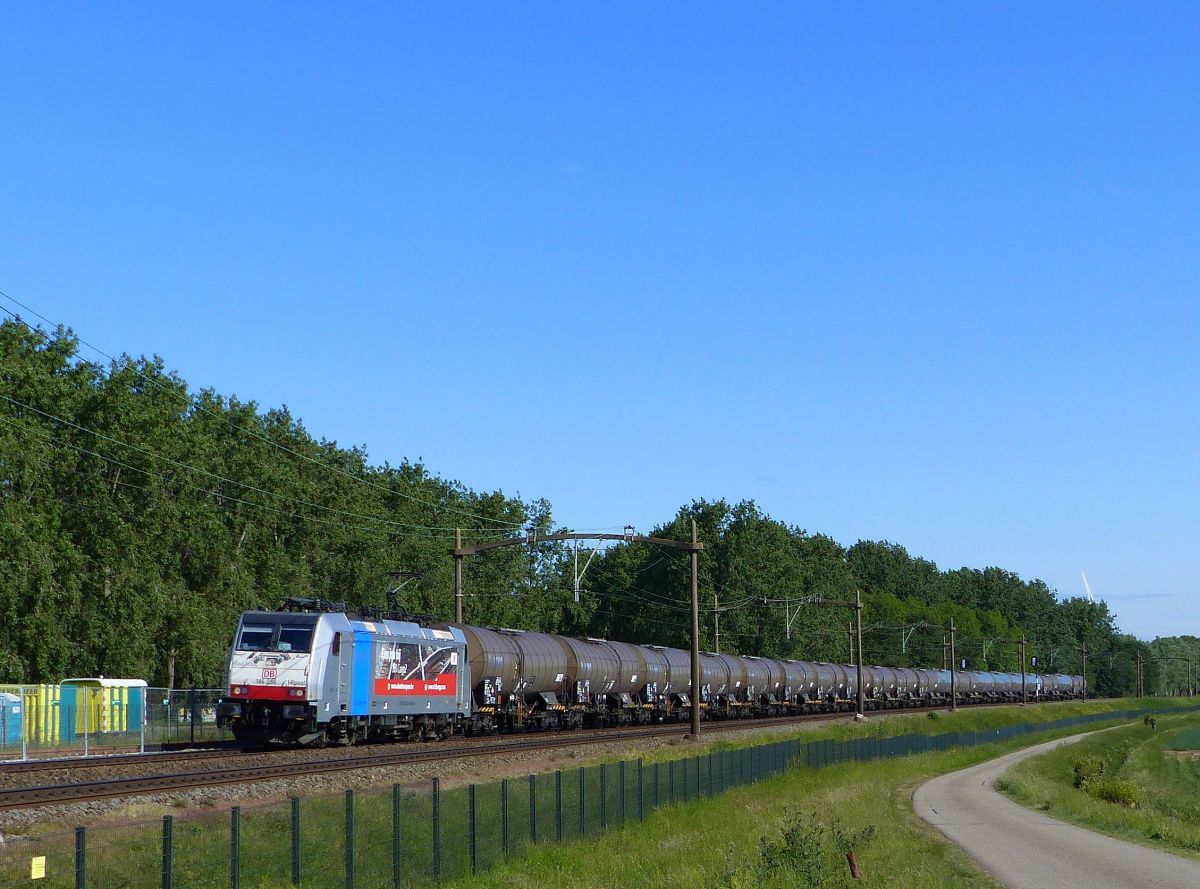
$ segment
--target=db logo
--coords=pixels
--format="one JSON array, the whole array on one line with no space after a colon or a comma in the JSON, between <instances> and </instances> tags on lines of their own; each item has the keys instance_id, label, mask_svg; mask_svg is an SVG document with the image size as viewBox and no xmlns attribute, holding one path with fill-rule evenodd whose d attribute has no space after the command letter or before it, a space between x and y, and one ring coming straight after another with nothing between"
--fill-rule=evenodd
<instances>
[{"instance_id":1,"label":"db logo","mask_svg":"<svg viewBox=\"0 0 1200 889\"><path fill-rule=\"evenodd\" d=\"M277 670L273 668L265 668L262 672L262 680L273 680L277 678Z\"/></svg>"}]
</instances>

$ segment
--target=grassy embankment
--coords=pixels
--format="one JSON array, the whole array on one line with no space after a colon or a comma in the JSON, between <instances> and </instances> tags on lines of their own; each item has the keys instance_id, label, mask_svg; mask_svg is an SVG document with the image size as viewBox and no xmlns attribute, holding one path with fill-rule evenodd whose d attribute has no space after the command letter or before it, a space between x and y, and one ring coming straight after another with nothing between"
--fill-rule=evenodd
<instances>
[{"instance_id":1,"label":"grassy embankment","mask_svg":"<svg viewBox=\"0 0 1200 889\"><path fill-rule=\"evenodd\" d=\"M1139 702L1117 701L979 709L871 718L866 723L811 726L745 738L735 744L719 740L700 750L688 745L661 748L645 756L646 820L637 823L636 769L609 762L606 783L597 764L563 773L564 844L546 842L556 833L554 775L543 775L537 787L537 843L530 845L529 783L523 779L509 782L512 845L507 860L503 852L499 784L482 784L477 788L479 865L488 869L468 886L523 886L547 880L557 886L668 886L839 885L848 872L843 854L835 850L840 839L854 848L866 875L862 885L909 887L992 886L962 855L939 840L911 815L911 789L927 776L961 767L1004 751L1078 729L1034 733L1008 742L893 759L810 768L796 766L775 777L683 803L667 800L697 796L707 776L685 758L709 752L727 763L729 778L736 777L738 760L727 751L789 737L812 741L974 732L1133 708ZM88 830L88 889L151 889L161 884L161 824L151 817L118 828L98 825ZM285 804L245 805L240 822L240 886L244 889L283 889L290 886L289 807ZM187 814L174 823L174 889L221 889L230 885L229 812L215 811L208 818ZM344 800L336 797L310 797L300 802L302 885L316 889L344 887L345 835ZM43 889L68 889L75 884L73 835L60 829L11 840L0 851L0 884ZM392 797L387 788L355 794L355 886L376 889L391 885ZM402 794L402 862L405 885L427 884L432 872L429 793L415 789ZM467 789L460 785L441 794L442 874L447 883L468 869ZM29 858L47 855L47 879L29 881ZM583 790L577 779L586 780L587 818L577 820ZM607 800L608 830L596 808L599 797ZM628 802L628 818L620 818L621 800ZM875 835L867 841L860 834L871 827Z\"/></svg>"},{"instance_id":2,"label":"grassy embankment","mask_svg":"<svg viewBox=\"0 0 1200 889\"><path fill-rule=\"evenodd\" d=\"M997 886L962 853L916 817L911 807L911 792L927 778L983 761L1008 751L1081 730L1072 728L1033 734L1008 742L864 763L853 762L816 769L794 767L782 775L708 799L662 808L640 824L611 832L588 843L538 847L471 880L453 884L474 889L504 889L544 884L571 889L627 886L650 887L729 887L873 886L894 889L965 889ZM845 738L866 732L892 735L905 731L975 731L1023 722L1040 722L1083 714L1154 705L1150 702L1118 701L943 713L935 720L914 716L830 729L831 734ZM864 878L851 881L843 851L853 845Z\"/></svg>"},{"instance_id":3,"label":"grassy embankment","mask_svg":"<svg viewBox=\"0 0 1200 889\"><path fill-rule=\"evenodd\" d=\"M1098 832L1200 859L1200 714L1157 715L1157 731L1142 723L1117 729L1025 761L1007 772L996 786L1019 803Z\"/></svg>"}]
</instances>

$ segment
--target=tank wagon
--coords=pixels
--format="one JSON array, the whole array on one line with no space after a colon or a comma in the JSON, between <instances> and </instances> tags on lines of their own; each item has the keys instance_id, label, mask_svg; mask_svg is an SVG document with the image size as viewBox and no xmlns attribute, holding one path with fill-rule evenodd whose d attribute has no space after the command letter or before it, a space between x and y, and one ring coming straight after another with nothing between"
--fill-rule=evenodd
<instances>
[{"instance_id":1,"label":"tank wagon","mask_svg":"<svg viewBox=\"0 0 1200 889\"><path fill-rule=\"evenodd\" d=\"M695 706L705 719L735 719L850 710L855 706L858 672L855 666L704 652L700 657L700 689L692 691L690 653L677 649L493 627L447 624L371 612L358 615L316 604L309 611L252 611L242 614L228 661L227 693L218 706L217 721L246 743L321 746L330 743L350 745L362 740L437 740L455 733L478 734L688 721ZM863 665L863 696L871 710L949 704L950 671ZM957 670L955 688L960 704L1021 700L1020 674ZM1079 676L1026 676L1029 700L1079 697L1083 691Z\"/></svg>"}]
</instances>

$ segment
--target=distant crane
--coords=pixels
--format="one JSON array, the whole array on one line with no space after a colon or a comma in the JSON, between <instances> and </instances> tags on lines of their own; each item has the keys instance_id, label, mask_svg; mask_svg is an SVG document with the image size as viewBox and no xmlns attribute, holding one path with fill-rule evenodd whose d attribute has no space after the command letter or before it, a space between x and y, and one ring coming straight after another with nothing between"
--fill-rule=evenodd
<instances>
[{"instance_id":1,"label":"distant crane","mask_svg":"<svg viewBox=\"0 0 1200 889\"><path fill-rule=\"evenodd\" d=\"M1085 572L1081 571L1081 574L1089 602L1095 604L1095 599L1087 577Z\"/></svg>"}]
</instances>

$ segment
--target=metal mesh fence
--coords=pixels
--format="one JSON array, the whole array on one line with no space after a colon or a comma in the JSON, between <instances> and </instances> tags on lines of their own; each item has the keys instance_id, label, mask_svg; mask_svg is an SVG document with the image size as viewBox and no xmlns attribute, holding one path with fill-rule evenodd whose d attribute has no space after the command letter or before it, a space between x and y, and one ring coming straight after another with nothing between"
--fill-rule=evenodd
<instances>
[{"instance_id":1,"label":"metal mesh fence","mask_svg":"<svg viewBox=\"0 0 1200 889\"><path fill-rule=\"evenodd\" d=\"M34 889L375 889L422 886L482 871L534 844L581 839L645 818L657 808L715 794L763 779L797 764L810 768L981 745L1034 733L1141 716L1147 710L1125 710L980 731L849 739L787 740L652 763L629 760L445 789L437 779L422 787L395 786L369 791L347 791L344 795L249 805L203 815L167 816L110 827L93 827L26 837L8 835L0 845L0 886Z\"/></svg>"},{"instance_id":2,"label":"metal mesh fence","mask_svg":"<svg viewBox=\"0 0 1200 889\"><path fill-rule=\"evenodd\" d=\"M230 733L216 726L216 708L223 693L222 689L193 689L173 690L131 685L101 685L103 679L66 682L56 685L0 685L0 761L26 758L32 755L86 755L127 750L144 750L165 744L196 743L232 739Z\"/></svg>"}]
</instances>

